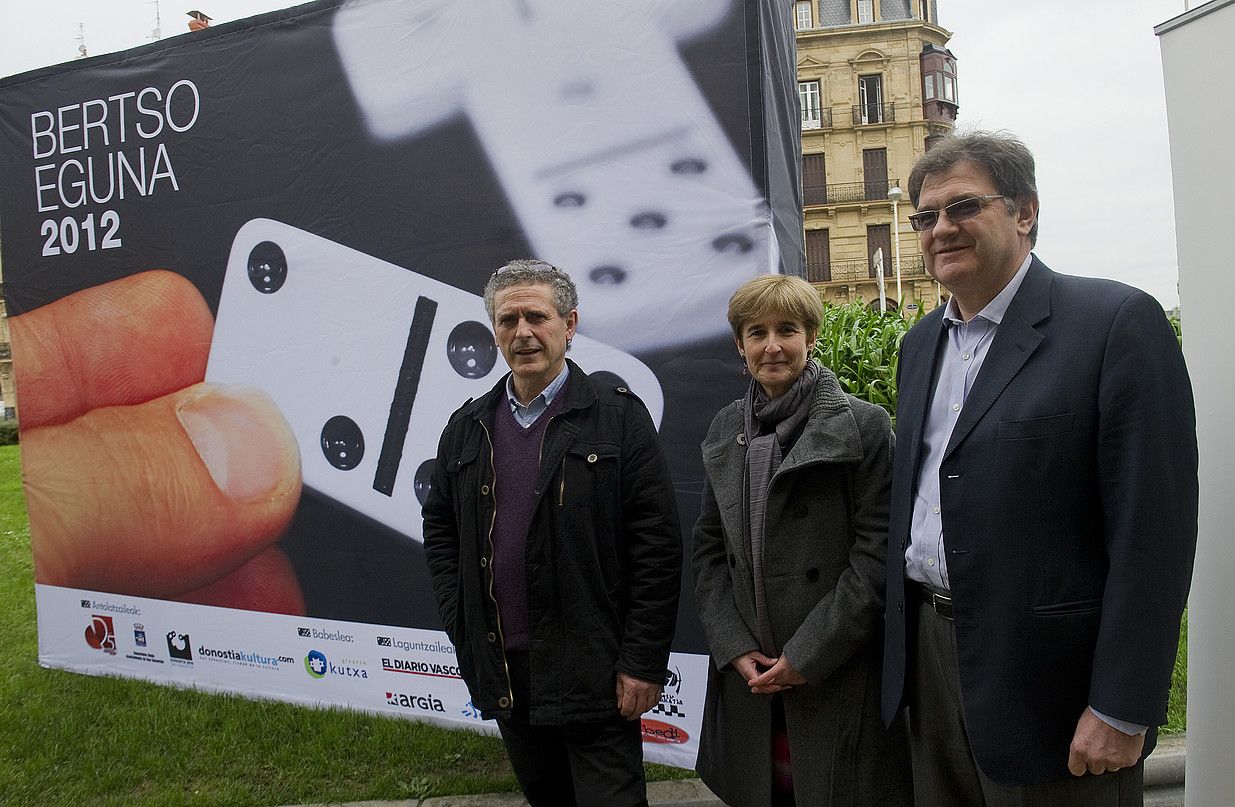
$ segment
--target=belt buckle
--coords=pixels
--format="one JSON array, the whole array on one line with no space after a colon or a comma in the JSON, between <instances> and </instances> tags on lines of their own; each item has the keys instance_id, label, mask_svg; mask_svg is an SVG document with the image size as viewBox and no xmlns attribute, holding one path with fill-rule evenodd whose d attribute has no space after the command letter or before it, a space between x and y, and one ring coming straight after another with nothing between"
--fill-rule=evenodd
<instances>
[{"instance_id":1,"label":"belt buckle","mask_svg":"<svg viewBox=\"0 0 1235 807\"><path fill-rule=\"evenodd\" d=\"M953 618L953 601L951 597L946 595L940 594L934 591L928 590L930 597L930 605L937 615L951 621Z\"/></svg>"}]
</instances>

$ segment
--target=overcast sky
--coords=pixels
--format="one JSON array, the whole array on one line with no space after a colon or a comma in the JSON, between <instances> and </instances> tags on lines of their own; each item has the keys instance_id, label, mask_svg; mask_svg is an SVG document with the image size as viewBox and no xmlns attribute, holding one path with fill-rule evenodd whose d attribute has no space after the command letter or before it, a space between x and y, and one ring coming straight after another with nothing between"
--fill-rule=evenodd
<instances>
[{"instance_id":1,"label":"overcast sky","mask_svg":"<svg viewBox=\"0 0 1235 807\"><path fill-rule=\"evenodd\" d=\"M1174 222L1160 49L1152 27L1184 12L1184 0L1040 0L1030 6L986 0L938 0L940 23L955 34L949 45L958 60L960 125L1010 130L1023 138L1036 155L1043 217L1037 253L1055 269L1069 273L1111 277L1146 289L1168 307L1178 304ZM141 0L0 0L0 77L69 60L77 55L78 22L84 24L85 44L91 56L146 43L155 25L155 3ZM278 0L196 0L160 4L164 37L187 31L186 8L200 8L220 23L289 5Z\"/></svg>"}]
</instances>

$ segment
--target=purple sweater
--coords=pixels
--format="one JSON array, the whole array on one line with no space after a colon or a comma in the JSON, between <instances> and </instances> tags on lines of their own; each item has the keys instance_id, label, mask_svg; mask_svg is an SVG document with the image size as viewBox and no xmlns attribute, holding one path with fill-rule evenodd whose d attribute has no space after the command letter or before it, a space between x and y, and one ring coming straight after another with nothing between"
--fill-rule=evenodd
<instances>
[{"instance_id":1,"label":"purple sweater","mask_svg":"<svg viewBox=\"0 0 1235 807\"><path fill-rule=\"evenodd\" d=\"M547 425L551 418L560 411L566 395L564 386L548 407L531 426L525 429L517 422L504 395L498 400L495 421L494 446L496 515L493 530L494 556L492 560L493 588L500 615L504 649L510 651L528 651L530 643L525 567L526 545L535 503L535 484L539 469L540 454Z\"/></svg>"}]
</instances>

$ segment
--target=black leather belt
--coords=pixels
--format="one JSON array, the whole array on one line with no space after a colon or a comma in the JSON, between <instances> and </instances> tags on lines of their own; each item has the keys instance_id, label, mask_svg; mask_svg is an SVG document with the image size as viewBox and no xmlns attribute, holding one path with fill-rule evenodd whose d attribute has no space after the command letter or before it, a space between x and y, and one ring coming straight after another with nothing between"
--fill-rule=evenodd
<instances>
[{"instance_id":1,"label":"black leather belt","mask_svg":"<svg viewBox=\"0 0 1235 807\"><path fill-rule=\"evenodd\" d=\"M910 580L908 583L917 589L919 598L939 616L950 621L954 619L953 601L949 593L940 589Z\"/></svg>"}]
</instances>

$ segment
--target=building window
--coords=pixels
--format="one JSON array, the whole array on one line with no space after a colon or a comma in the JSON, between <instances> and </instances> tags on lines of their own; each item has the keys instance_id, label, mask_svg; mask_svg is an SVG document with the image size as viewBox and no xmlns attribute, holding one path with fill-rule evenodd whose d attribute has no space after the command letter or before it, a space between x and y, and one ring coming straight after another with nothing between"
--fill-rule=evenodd
<instances>
[{"instance_id":1,"label":"building window","mask_svg":"<svg viewBox=\"0 0 1235 807\"><path fill-rule=\"evenodd\" d=\"M802 163L802 179L803 205L819 205L827 203L827 194L825 156L821 153L803 154Z\"/></svg>"},{"instance_id":2,"label":"building window","mask_svg":"<svg viewBox=\"0 0 1235 807\"><path fill-rule=\"evenodd\" d=\"M816 129L821 128L821 98L819 81L799 82L799 100L802 129Z\"/></svg>"},{"instance_id":3,"label":"building window","mask_svg":"<svg viewBox=\"0 0 1235 807\"><path fill-rule=\"evenodd\" d=\"M859 118L861 124L884 123L881 74L859 76Z\"/></svg>"},{"instance_id":4,"label":"building window","mask_svg":"<svg viewBox=\"0 0 1235 807\"><path fill-rule=\"evenodd\" d=\"M930 22L930 0L919 0L920 16L921 19L926 22Z\"/></svg>"},{"instance_id":5,"label":"building window","mask_svg":"<svg viewBox=\"0 0 1235 807\"><path fill-rule=\"evenodd\" d=\"M932 64L928 65L924 64L923 79L923 93L924 101L940 100L953 105L957 105L957 87L955 61L947 59L938 60L931 59Z\"/></svg>"},{"instance_id":6,"label":"building window","mask_svg":"<svg viewBox=\"0 0 1235 807\"><path fill-rule=\"evenodd\" d=\"M796 18L796 30L804 30L813 28L811 2L797 2L795 6Z\"/></svg>"},{"instance_id":7,"label":"building window","mask_svg":"<svg viewBox=\"0 0 1235 807\"><path fill-rule=\"evenodd\" d=\"M831 282L830 260L829 231L826 229L805 231L805 241L807 281L815 283Z\"/></svg>"},{"instance_id":8,"label":"building window","mask_svg":"<svg viewBox=\"0 0 1235 807\"><path fill-rule=\"evenodd\" d=\"M863 149L864 195L865 200L882 200L886 198L889 186L888 177L888 164L886 148Z\"/></svg>"},{"instance_id":9,"label":"building window","mask_svg":"<svg viewBox=\"0 0 1235 807\"><path fill-rule=\"evenodd\" d=\"M874 0L858 0L858 24L872 23L874 18L873 9L873 4Z\"/></svg>"}]
</instances>

